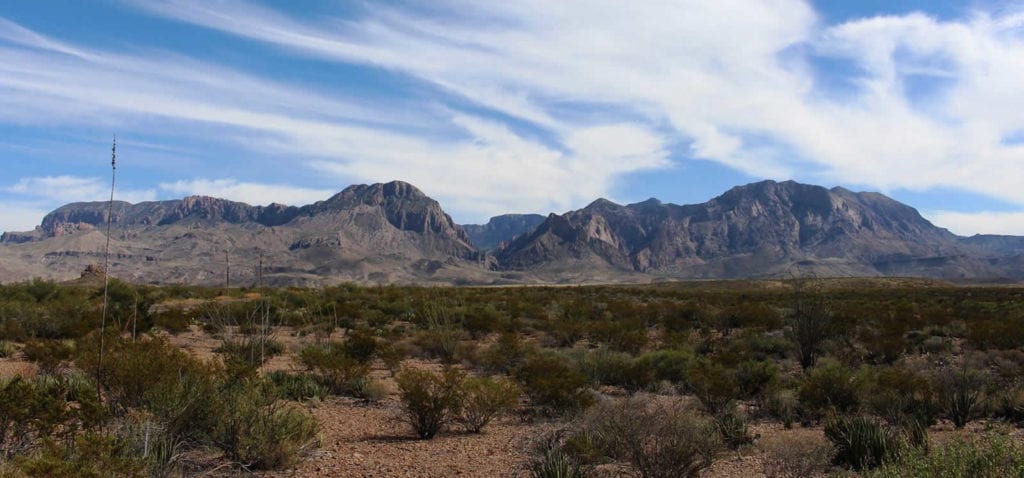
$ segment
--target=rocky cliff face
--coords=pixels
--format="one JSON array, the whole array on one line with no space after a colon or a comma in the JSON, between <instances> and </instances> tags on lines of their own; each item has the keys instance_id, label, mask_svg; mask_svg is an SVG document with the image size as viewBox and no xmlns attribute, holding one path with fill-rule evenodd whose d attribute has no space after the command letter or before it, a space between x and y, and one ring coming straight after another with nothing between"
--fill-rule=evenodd
<instances>
[{"instance_id":1,"label":"rocky cliff face","mask_svg":"<svg viewBox=\"0 0 1024 478\"><path fill-rule=\"evenodd\" d=\"M383 282L450 281L456 272L471 276L487 269L487 259L472 246L466 233L442 210L439 204L408 183L392 182L384 184L351 186L327 200L300 207L273 204L265 207L200 196L188 197L181 200L131 204L119 202L113 203L111 239L116 260L111 269L125 278L147 282L181 282L222 283L225 269L232 267L238 285L255 278L254 268L261 254L269 268L265 275L272 283L318 283L348 280ZM4 248L40 265L39 277L75 274L97 259L105 230L108 203L71 203L48 214L34 232L4 234Z\"/></svg>"},{"instance_id":2,"label":"rocky cliff face","mask_svg":"<svg viewBox=\"0 0 1024 478\"><path fill-rule=\"evenodd\" d=\"M929 223L912 208L875 193L854 193L841 188L828 189L791 182L764 181L732 189L703 204L679 206L652 200L625 206L601 199L580 210L561 215L551 215L533 233L519 238L498 254L499 264L509 269L526 269L577 262L631 271L687 277L744 277L779 274L797 265L828 275L880 275L903 272L910 260L932 260L930 275L1001 274L978 260L966 265L962 258L977 252L962 246L956 236Z\"/></svg>"},{"instance_id":3,"label":"rocky cliff face","mask_svg":"<svg viewBox=\"0 0 1024 478\"><path fill-rule=\"evenodd\" d=\"M461 225L474 245L482 250L492 250L510 242L518 236L531 232L545 220L545 216L536 214L507 214L493 217L484 225Z\"/></svg>"},{"instance_id":4,"label":"rocky cliff face","mask_svg":"<svg viewBox=\"0 0 1024 478\"><path fill-rule=\"evenodd\" d=\"M254 284L258 260L263 257L265 283L315 285L342 281L476 283L645 280L683 278L751 278L812 273L821 276L922 276L947 279L1024 279L1024 238L1007 236L958 237L929 223L912 208L881 195L786 182L762 182L736 187L700 205L669 205L654 199L623 206L600 198L584 208L564 214L495 216L487 225L459 227L438 203L410 184L397 182L352 186L323 201L300 207L279 205L255 206L208 197L190 197L175 201L113 204L110 271L117 277L138 282L222 284L230 267L235 285ZM101 262L108 203L69 204L46 216L36 231L5 233L0 240L0 281L23 280L30 277L75 278L90 264Z\"/></svg>"}]
</instances>

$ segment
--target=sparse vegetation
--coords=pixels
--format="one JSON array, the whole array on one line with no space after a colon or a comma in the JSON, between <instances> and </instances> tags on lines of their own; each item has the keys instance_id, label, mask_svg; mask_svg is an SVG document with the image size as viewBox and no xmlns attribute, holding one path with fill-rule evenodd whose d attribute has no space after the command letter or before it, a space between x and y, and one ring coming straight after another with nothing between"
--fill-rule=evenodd
<instances>
[{"instance_id":1,"label":"sparse vegetation","mask_svg":"<svg viewBox=\"0 0 1024 478\"><path fill-rule=\"evenodd\" d=\"M282 469L295 465L316 442L317 425L307 407L347 406L403 413L404 421L420 439L460 429L485 435L451 433L461 440L484 440L496 429L537 430L538 452L520 465L529 476L584 476L617 473L644 476L692 476L716 460L733 460L734 452L758 454L768 476L809 476L835 472L873 476L933 476L936 470L977 470L977 476L1017 476L1021 452L1005 431L1024 423L1024 348L1016 341L1024 312L1015 287L877 287L868 282L773 283L771 288L745 282L556 288L445 288L336 286L319 289L216 289L180 286L146 287L116 282L102 366L98 367L98 299L95 288L34 281L0 286L0 356L18 376L0 379L0 476L43 476L77 470L87 476L173 476L206 468ZM964 440L931 443L936 427L957 427ZM198 336L206 349L189 347Z\"/></svg>"}]
</instances>

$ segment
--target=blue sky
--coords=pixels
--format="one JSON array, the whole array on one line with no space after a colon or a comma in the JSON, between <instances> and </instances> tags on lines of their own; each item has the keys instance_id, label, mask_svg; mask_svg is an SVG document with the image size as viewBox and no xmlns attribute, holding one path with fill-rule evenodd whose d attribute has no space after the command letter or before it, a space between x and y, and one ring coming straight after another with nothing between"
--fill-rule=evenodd
<instances>
[{"instance_id":1,"label":"blue sky","mask_svg":"<svg viewBox=\"0 0 1024 478\"><path fill-rule=\"evenodd\" d=\"M119 157L117 198L134 202L206 194L257 204L304 204L325 198L351 184L401 179L416 184L463 224L506 212L560 212L581 207L601 196L626 204L652 197L675 203L702 202L735 185L768 178L880 191L916 207L937 224L959 233L1024 233L1024 19L1024 1L907 1L693 0L634 2L591 0L492 2L441 0L436 2L104 0L59 1L5 0L0 11L0 230L30 230L47 211L71 201L103 200L108 196L110 140L117 133Z\"/></svg>"}]
</instances>

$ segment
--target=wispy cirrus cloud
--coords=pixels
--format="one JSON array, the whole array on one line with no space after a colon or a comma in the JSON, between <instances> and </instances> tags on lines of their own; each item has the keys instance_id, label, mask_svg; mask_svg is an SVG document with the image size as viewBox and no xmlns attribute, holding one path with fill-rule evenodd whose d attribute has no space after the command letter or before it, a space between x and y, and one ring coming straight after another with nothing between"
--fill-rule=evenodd
<instances>
[{"instance_id":1,"label":"wispy cirrus cloud","mask_svg":"<svg viewBox=\"0 0 1024 478\"><path fill-rule=\"evenodd\" d=\"M942 226L959 235L968 236L976 234L1019 235L1024 236L1024 212L999 212L991 211L969 212L937 211L927 211L922 214L935 224Z\"/></svg>"},{"instance_id":2,"label":"wispy cirrus cloud","mask_svg":"<svg viewBox=\"0 0 1024 478\"><path fill-rule=\"evenodd\" d=\"M124 0L136 10L275 48L276 55L373 72L417 85L411 90L367 98L319 83L290 83L268 71L240 70L165 51L124 50L120 54L58 40L0 18L0 92L0 121L32 125L95 124L208 138L265 155L276 155L323 181L311 187L283 170L273 181L235 175L235 184L192 184L186 179L165 177L163 193L206 188L248 197L244 185L260 185L291 198L291 187L321 192L327 180L340 184L403 179L418 185L465 221L508 210L546 212L580 206L598 196L614 196L616 182L628 174L664 168L693 158L714 161L752 176L830 182L885 190L942 188L967 191L1024 205L1024 144L1019 139L1024 127L1024 9L1012 7L944 21L921 14L878 16L829 25L803 0L654 1L630 4L608 1L434 2L427 7L375 5L338 15L302 16L251 1ZM226 177L197 171L195 177Z\"/></svg>"},{"instance_id":3,"label":"wispy cirrus cloud","mask_svg":"<svg viewBox=\"0 0 1024 478\"><path fill-rule=\"evenodd\" d=\"M510 210L541 211L563 209L608 191L617 174L664 166L666 154L660 146L633 142L638 134L649 143L661 137L642 126L619 121L602 125L607 141L615 141L617 134L625 134L619 162L607 159L589 164L571 147L558 144L561 138L588 131L588 127L574 127L557 134L555 144L528 138L497 122L432 104L411 104L390 109L385 104L373 109L355 99L321 95L182 57L116 55L67 45L0 20L0 60L0 88L10 88L19 94L0 97L0 118L31 123L104 121L124 124L156 117L176 122L178 128L200 128L205 133L264 154L286 155L318 173L329 172L344 186L346 181L382 181L401 178L418 185L464 217L480 218ZM242 198L260 198L238 184L204 189L225 191ZM163 190L178 193L198 184L165 182ZM289 187L258 182L265 187L282 192ZM282 194L286 199L309 196ZM289 169L278 162L283 174ZM630 150L631 143L643 150Z\"/></svg>"},{"instance_id":4,"label":"wispy cirrus cloud","mask_svg":"<svg viewBox=\"0 0 1024 478\"><path fill-rule=\"evenodd\" d=\"M78 176L54 176L22 178L12 185L3 188L3 191L23 197L33 198L37 200L44 199L51 204L57 202L61 203L76 202L105 201L109 199L111 191L111 185L109 181L96 177L79 177ZM115 199L130 202L150 201L156 199L156 192L152 190L141 190L124 189L115 191Z\"/></svg>"},{"instance_id":5,"label":"wispy cirrus cloud","mask_svg":"<svg viewBox=\"0 0 1024 478\"><path fill-rule=\"evenodd\" d=\"M271 203L276 203L299 206L309 204L329 198L337 192L333 190L305 188L287 185L244 182L229 178L227 179L204 179L182 180L171 183L160 183L160 189L177 197L196 195L201 195L222 198L254 205L267 205Z\"/></svg>"},{"instance_id":6,"label":"wispy cirrus cloud","mask_svg":"<svg viewBox=\"0 0 1024 478\"><path fill-rule=\"evenodd\" d=\"M139 3L139 7L163 16L257 40L311 56L402 71L486 106L554 130L564 130L581 110L601 114L617 110L646 124L670 127L675 140L690 143L690 156L713 160L757 176L797 176L866 185L882 189L952 187L1024 204L1023 169L1013 166L1024 159L1024 147L1005 140L1024 128L1019 112L1024 103L1024 12L1008 8L996 13L978 12L970 18L943 21L921 14L867 18L837 25L824 25L807 2L797 1L648 2L626 6L620 2L530 2L470 4L459 1L439 2L429 9L406 11L376 8L361 18L332 24L301 21L270 9L236 1L210 3L184 0ZM841 96L830 95L817 58L848 63L850 91Z\"/></svg>"}]
</instances>

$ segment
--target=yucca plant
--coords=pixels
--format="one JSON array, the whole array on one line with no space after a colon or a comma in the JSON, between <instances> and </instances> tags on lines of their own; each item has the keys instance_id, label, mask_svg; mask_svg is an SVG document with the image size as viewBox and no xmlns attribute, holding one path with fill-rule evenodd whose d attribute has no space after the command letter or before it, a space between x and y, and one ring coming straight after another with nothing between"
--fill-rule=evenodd
<instances>
[{"instance_id":1,"label":"yucca plant","mask_svg":"<svg viewBox=\"0 0 1024 478\"><path fill-rule=\"evenodd\" d=\"M893 430L887 428L876 419L859 416L833 416L826 420L823 432L836 448L834 464L847 466L855 470L864 470L874 468L898 456L903 445L903 441L900 435Z\"/></svg>"}]
</instances>

